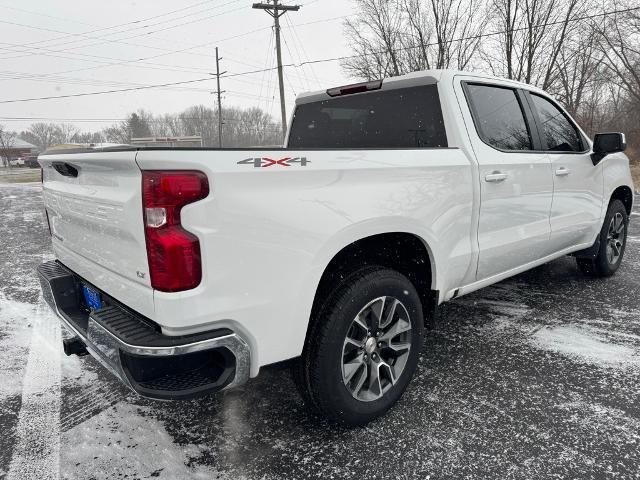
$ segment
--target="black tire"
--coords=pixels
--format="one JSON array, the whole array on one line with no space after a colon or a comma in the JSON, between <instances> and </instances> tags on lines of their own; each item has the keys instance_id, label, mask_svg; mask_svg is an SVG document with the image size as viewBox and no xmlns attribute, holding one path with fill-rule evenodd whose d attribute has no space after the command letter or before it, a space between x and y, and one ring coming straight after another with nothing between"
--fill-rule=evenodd
<instances>
[{"instance_id":1,"label":"black tire","mask_svg":"<svg viewBox=\"0 0 640 480\"><path fill-rule=\"evenodd\" d=\"M351 426L363 425L382 415L394 405L404 392L415 371L424 337L424 321L420 299L412 283L404 276L396 271L380 267L366 267L343 278L319 305L312 319L305 346L301 358L293 365L293 377L304 399L317 413L333 422ZM404 307L393 317L399 319L406 312L410 326L410 336L405 338L405 345L411 345L402 360L403 366L394 383L390 380L393 375L388 375L386 380L380 380L378 392L385 391L380 398L366 401L356 398L344 383L343 366L347 333L353 335L354 318L368 305L381 301L384 307L383 296L393 300L388 303ZM360 372L369 382L368 365L373 365L374 359L383 360L383 352L390 352L383 348L369 354L369 362L361 365L365 370ZM396 359L392 359L387 373L393 368L401 369ZM367 358L367 346L357 350L363 357ZM378 346L387 344L374 338L373 344ZM386 310L378 316L386 316L391 309ZM379 339L386 335L381 327ZM394 336L389 338L389 348L392 343ZM386 382L386 392L382 387L382 382ZM406 321L396 320L406 326ZM395 299L402 300L397 305Z\"/></svg>"},{"instance_id":2,"label":"black tire","mask_svg":"<svg viewBox=\"0 0 640 480\"><path fill-rule=\"evenodd\" d=\"M612 275L617 271L621 264L626 246L626 242L628 227L628 216L625 205L619 200L613 200L609 205L599 237L599 248L594 258L577 258L577 262L578 266L583 273L590 276L603 277L607 277ZM612 221L622 218L622 231L618 233L614 232L613 238L610 238L611 233ZM613 259L608 251L610 247L612 240L620 242L617 248L618 254Z\"/></svg>"}]
</instances>

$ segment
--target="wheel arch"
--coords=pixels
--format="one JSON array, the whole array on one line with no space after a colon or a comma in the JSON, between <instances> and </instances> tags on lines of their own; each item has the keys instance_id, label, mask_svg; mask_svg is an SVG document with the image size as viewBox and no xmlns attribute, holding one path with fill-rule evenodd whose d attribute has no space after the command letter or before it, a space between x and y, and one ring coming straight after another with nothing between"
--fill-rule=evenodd
<instances>
[{"instance_id":1,"label":"wheel arch","mask_svg":"<svg viewBox=\"0 0 640 480\"><path fill-rule=\"evenodd\" d=\"M420 297L425 317L430 318L433 311L438 302L438 293L434 288L436 284L436 267L433 253L428 244L422 237L414 233L403 231L391 231L362 237L349 243L333 254L323 271L316 288L311 310L310 320L307 333L313 320L314 314L321 305L321 301L331 290L335 284L341 277L361 267L369 265L377 265L398 271L407 277L415 287Z\"/></svg>"},{"instance_id":2,"label":"wheel arch","mask_svg":"<svg viewBox=\"0 0 640 480\"><path fill-rule=\"evenodd\" d=\"M611 193L609 203L616 199L621 201L624 205L628 215L631 215L633 204L633 193L630 187L626 185L621 185L614 189Z\"/></svg>"}]
</instances>

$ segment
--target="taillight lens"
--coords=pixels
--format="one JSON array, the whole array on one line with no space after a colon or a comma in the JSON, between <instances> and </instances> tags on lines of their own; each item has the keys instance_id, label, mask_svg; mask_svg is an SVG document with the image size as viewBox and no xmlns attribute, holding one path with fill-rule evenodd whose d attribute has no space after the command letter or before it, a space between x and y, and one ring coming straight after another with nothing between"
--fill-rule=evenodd
<instances>
[{"instance_id":1,"label":"taillight lens","mask_svg":"<svg viewBox=\"0 0 640 480\"><path fill-rule=\"evenodd\" d=\"M202 274L200 247L197 237L183 228L181 224L180 213L183 206L205 198L209 192L208 180L204 173L197 171L158 171L148 170L142 172L142 184L143 210L147 251L151 284L154 289L169 292L183 291L194 288L200 283Z\"/></svg>"}]
</instances>

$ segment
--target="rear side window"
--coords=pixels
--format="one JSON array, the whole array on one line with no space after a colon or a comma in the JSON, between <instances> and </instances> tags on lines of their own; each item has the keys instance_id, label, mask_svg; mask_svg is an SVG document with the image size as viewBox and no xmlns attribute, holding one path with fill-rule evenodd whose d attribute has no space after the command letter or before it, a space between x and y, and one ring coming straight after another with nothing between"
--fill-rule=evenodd
<instances>
[{"instance_id":1,"label":"rear side window","mask_svg":"<svg viewBox=\"0 0 640 480\"><path fill-rule=\"evenodd\" d=\"M414 87L349 95L300 105L296 108L289 135L288 147L297 149L312 148L416 148L447 147L447 139L436 85Z\"/></svg>"},{"instance_id":2,"label":"rear side window","mask_svg":"<svg viewBox=\"0 0 640 480\"><path fill-rule=\"evenodd\" d=\"M483 141L493 147L503 150L532 150L532 144L530 132L526 122L522 107L514 89L478 84L466 84L466 89L477 132Z\"/></svg>"},{"instance_id":3,"label":"rear side window","mask_svg":"<svg viewBox=\"0 0 640 480\"><path fill-rule=\"evenodd\" d=\"M539 117L542 128L542 135L546 143L546 150L551 151L569 151L580 152L584 150L580 136L576 128L559 108L546 99L538 95L532 93L531 98Z\"/></svg>"}]
</instances>

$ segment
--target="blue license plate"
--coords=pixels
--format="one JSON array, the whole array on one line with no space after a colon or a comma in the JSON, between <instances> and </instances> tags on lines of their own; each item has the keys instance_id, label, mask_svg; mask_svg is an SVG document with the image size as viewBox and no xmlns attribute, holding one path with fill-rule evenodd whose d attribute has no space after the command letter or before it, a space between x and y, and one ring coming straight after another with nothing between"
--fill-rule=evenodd
<instances>
[{"instance_id":1,"label":"blue license plate","mask_svg":"<svg viewBox=\"0 0 640 480\"><path fill-rule=\"evenodd\" d=\"M83 284L82 289L84 298L88 307L92 310L97 310L101 309L103 305L101 297L99 293L95 290Z\"/></svg>"}]
</instances>

